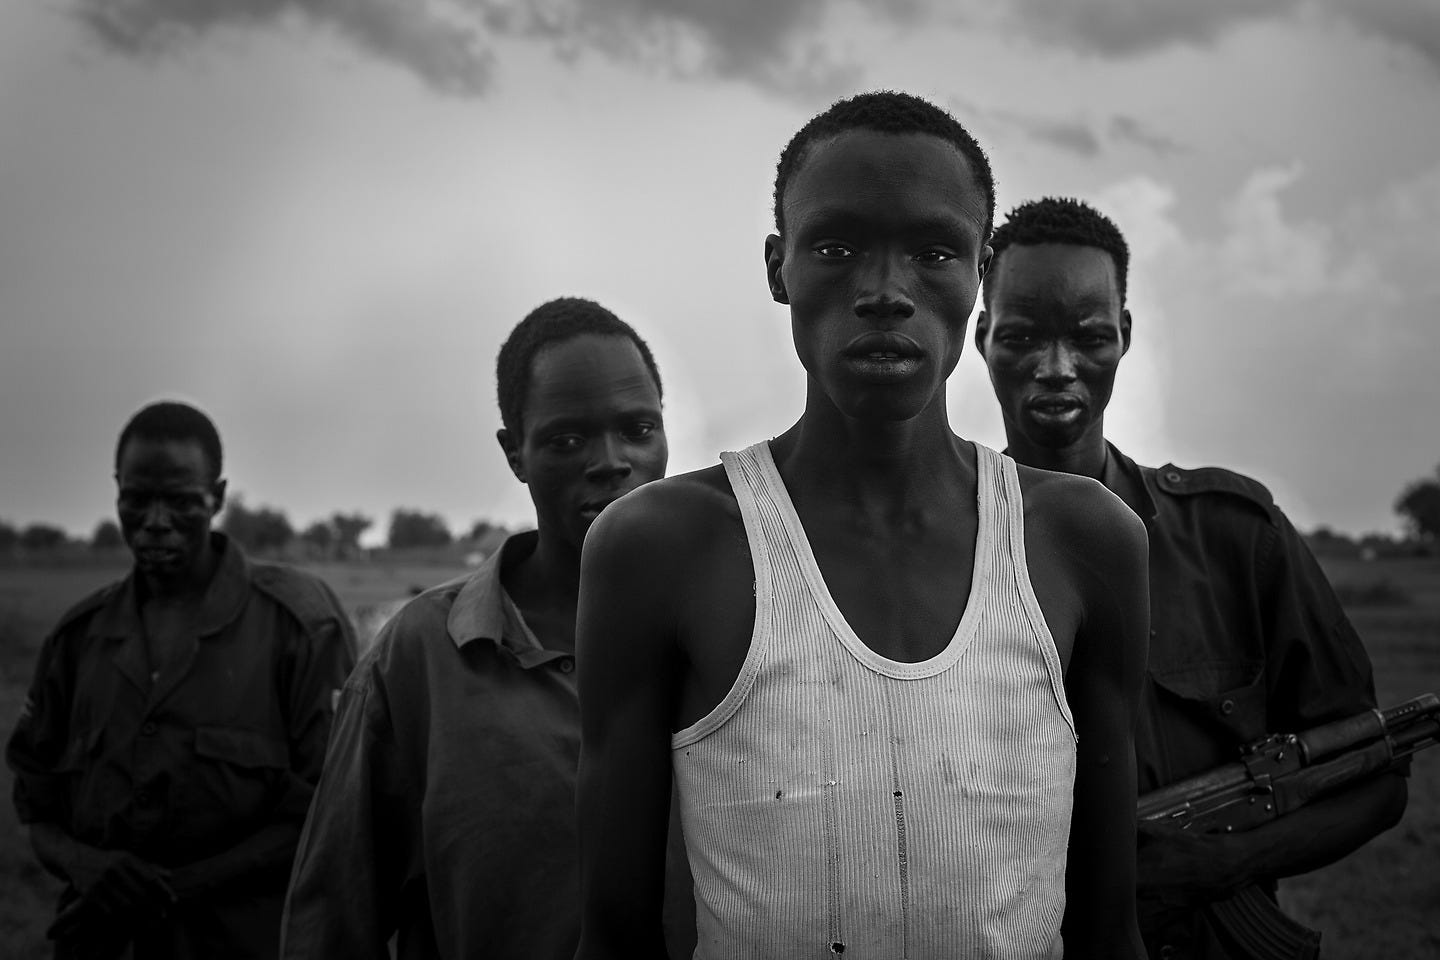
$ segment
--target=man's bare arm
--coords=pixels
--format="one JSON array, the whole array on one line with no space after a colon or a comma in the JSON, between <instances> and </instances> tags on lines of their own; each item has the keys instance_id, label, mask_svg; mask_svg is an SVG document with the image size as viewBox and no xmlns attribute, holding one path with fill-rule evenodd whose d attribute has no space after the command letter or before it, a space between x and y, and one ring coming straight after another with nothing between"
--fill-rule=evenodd
<instances>
[{"instance_id":1,"label":"man's bare arm","mask_svg":"<svg viewBox=\"0 0 1440 960\"><path fill-rule=\"evenodd\" d=\"M1093 503L1071 503L1072 515L1085 518L1080 542L1088 544L1078 565L1083 610L1065 683L1078 737L1076 782L1067 871L1067 907L1063 925L1067 952L1088 957L1144 958L1135 912L1135 806L1136 788L1134 733L1147 654L1149 612L1146 535L1142 523L1116 499L1093 489Z\"/></svg>"},{"instance_id":2,"label":"man's bare arm","mask_svg":"<svg viewBox=\"0 0 1440 960\"><path fill-rule=\"evenodd\" d=\"M582 721L582 744L578 784L582 931L577 960L665 957L661 918L671 779L670 739L681 677L672 603L677 550L685 540L665 508L673 498L671 491L654 489L664 482L639 490L607 509L589 531L584 548L577 630L577 655Z\"/></svg>"}]
</instances>

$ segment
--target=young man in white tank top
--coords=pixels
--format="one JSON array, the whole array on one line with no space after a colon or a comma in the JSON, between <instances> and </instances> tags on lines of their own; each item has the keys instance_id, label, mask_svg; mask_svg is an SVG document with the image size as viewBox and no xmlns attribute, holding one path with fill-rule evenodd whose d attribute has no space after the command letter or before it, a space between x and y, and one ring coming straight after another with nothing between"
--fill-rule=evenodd
<instances>
[{"instance_id":1,"label":"young man in white tank top","mask_svg":"<svg viewBox=\"0 0 1440 960\"><path fill-rule=\"evenodd\" d=\"M772 298L789 307L794 345L809 378L804 414L788 431L705 470L648 485L609 508L586 537L578 627L583 741L578 795L582 854L582 960L664 956L660 920L672 770L695 882L699 958L1026 958L1143 956L1134 920L1134 725L1148 626L1145 530L1121 502L1095 481L1028 469L955 435L948 426L944 382L957 363L989 252L995 193L986 155L948 113L909 95L878 92L838 103L803 127L781 156L775 190L776 233L764 242Z\"/></svg>"}]
</instances>

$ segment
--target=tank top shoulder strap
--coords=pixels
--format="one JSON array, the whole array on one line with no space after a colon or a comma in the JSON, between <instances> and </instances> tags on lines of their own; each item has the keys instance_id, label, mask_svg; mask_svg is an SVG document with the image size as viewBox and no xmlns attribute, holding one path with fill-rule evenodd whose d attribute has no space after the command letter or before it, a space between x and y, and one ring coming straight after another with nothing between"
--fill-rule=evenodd
<instances>
[{"instance_id":1,"label":"tank top shoulder strap","mask_svg":"<svg viewBox=\"0 0 1440 960\"><path fill-rule=\"evenodd\" d=\"M1064 688L1064 671L1054 639L1039 603L1028 568L1025 537L1024 503L1016 461L976 442L977 458L985 457L991 461L999 510L1000 537L1009 556L1014 578L1014 586L1045 662L1055 700L1073 735L1074 723Z\"/></svg>"},{"instance_id":2,"label":"tank top shoulder strap","mask_svg":"<svg viewBox=\"0 0 1440 960\"><path fill-rule=\"evenodd\" d=\"M690 726L676 732L672 737L672 749L683 747L699 741L723 725L739 708L747 696L768 653L773 631L772 623L774 579L770 529L780 522L776 517L766 518L777 510L767 484L762 460L768 457L768 443L763 441L738 452L721 452L721 459L742 517L753 565L755 598L754 625L749 649L736 680L723 700L710 712Z\"/></svg>"}]
</instances>

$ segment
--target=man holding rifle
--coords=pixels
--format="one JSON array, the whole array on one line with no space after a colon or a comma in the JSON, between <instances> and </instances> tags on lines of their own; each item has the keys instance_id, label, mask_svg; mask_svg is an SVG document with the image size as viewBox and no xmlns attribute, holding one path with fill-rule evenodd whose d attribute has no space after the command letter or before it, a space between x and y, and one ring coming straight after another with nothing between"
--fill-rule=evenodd
<instances>
[{"instance_id":1,"label":"man holding rifle","mask_svg":"<svg viewBox=\"0 0 1440 960\"><path fill-rule=\"evenodd\" d=\"M1018 206L996 233L975 337L1003 411L1010 455L1022 464L1096 478L1123 500L1145 521L1150 540L1151 634L1147 681L1135 737L1140 794L1235 761L1241 747L1276 731L1298 732L1374 708L1373 678L1367 654L1313 556L1261 483L1220 468L1139 467L1104 439L1104 416L1118 366L1131 341L1131 316L1125 305L1128 248L1112 221L1080 201L1050 198ZM1387 771L1342 788L1252 829L1214 833L1175 829L1162 822L1141 822L1136 874L1142 935L1152 958L1237 958L1246 955L1217 905L1262 894L1273 904L1278 878L1307 872L1339 859L1399 821L1407 793L1402 776Z\"/></svg>"}]
</instances>

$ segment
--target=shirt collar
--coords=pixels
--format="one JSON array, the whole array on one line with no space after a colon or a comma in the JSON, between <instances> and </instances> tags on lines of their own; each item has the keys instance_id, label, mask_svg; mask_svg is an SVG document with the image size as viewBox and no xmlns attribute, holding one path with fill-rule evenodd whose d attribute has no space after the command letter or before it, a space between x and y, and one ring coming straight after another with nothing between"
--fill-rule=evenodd
<instances>
[{"instance_id":1,"label":"shirt collar","mask_svg":"<svg viewBox=\"0 0 1440 960\"><path fill-rule=\"evenodd\" d=\"M1144 473L1140 467L1107 440L1108 457L1102 479L1105 486L1120 495L1122 489L1129 492L1121 497L1147 524L1158 515L1158 509L1147 483ZM1138 499L1137 503L1129 503L1132 497Z\"/></svg>"},{"instance_id":2,"label":"shirt collar","mask_svg":"<svg viewBox=\"0 0 1440 960\"><path fill-rule=\"evenodd\" d=\"M218 555L218 563L201 599L195 635L203 637L218 633L239 616L249 596L250 566L239 546L223 533L214 530L210 535L212 547ZM92 622L91 633L98 636L142 635L143 627L140 617L140 598L137 575L133 567L117 591L104 604Z\"/></svg>"},{"instance_id":3,"label":"shirt collar","mask_svg":"<svg viewBox=\"0 0 1440 960\"><path fill-rule=\"evenodd\" d=\"M468 577L456 596L447 619L447 632L458 649L475 640L487 639L514 656L522 667L528 668L571 655L565 652L545 649L525 623L518 608L505 591L501 576L503 568L530 554L538 542L538 531L527 531L511 536Z\"/></svg>"}]
</instances>

